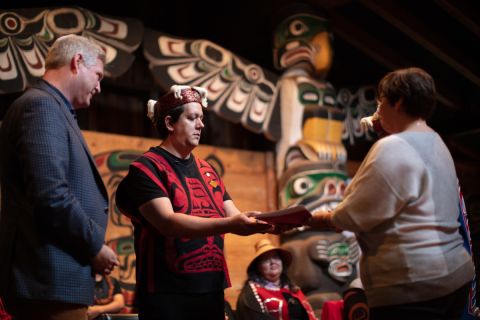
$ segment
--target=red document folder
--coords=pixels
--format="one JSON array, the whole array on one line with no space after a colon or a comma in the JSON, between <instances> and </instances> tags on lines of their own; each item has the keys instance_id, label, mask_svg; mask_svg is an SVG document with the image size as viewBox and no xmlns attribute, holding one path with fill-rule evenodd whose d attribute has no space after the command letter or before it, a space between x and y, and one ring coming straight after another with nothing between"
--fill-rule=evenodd
<instances>
[{"instance_id":1,"label":"red document folder","mask_svg":"<svg viewBox=\"0 0 480 320\"><path fill-rule=\"evenodd\" d=\"M276 211L268 212L259 214L255 218L275 225L282 224L286 224L296 226L302 226L312 215L310 211L303 205L300 205Z\"/></svg>"}]
</instances>

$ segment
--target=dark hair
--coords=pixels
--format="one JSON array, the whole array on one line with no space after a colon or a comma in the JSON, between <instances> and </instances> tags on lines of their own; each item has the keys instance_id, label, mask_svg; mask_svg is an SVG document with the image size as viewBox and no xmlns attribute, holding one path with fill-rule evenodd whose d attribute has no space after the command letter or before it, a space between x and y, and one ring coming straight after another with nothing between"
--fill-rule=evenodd
<instances>
[{"instance_id":1,"label":"dark hair","mask_svg":"<svg viewBox=\"0 0 480 320\"><path fill-rule=\"evenodd\" d=\"M436 92L434 80L427 72L419 68L409 68L396 70L387 74L379 83L377 89L377 97L385 97L390 104L394 104L401 99L403 99L403 105L405 113L413 117L418 117L424 119L428 119L435 109L436 97Z\"/></svg>"},{"instance_id":2,"label":"dark hair","mask_svg":"<svg viewBox=\"0 0 480 320\"><path fill-rule=\"evenodd\" d=\"M158 134L161 139L164 139L168 137L169 133L165 123L165 118L168 116L172 117L171 118L171 123L176 123L181 115L184 111L184 105L179 105L179 106L169 109L165 112L160 113L158 117L156 117L155 126L157 130Z\"/></svg>"},{"instance_id":3,"label":"dark hair","mask_svg":"<svg viewBox=\"0 0 480 320\"><path fill-rule=\"evenodd\" d=\"M256 259L252 262L253 266L247 272L248 278L246 282L251 281L249 280L254 281L258 283L263 284L266 282L266 279L259 273L258 269L258 264L260 260L261 259ZM280 284L283 288L283 286L287 285L289 289L295 292L299 291L299 287L292 282L287 273L287 268L285 267L285 263L284 259L280 256L283 265L282 272L280 276Z\"/></svg>"}]
</instances>

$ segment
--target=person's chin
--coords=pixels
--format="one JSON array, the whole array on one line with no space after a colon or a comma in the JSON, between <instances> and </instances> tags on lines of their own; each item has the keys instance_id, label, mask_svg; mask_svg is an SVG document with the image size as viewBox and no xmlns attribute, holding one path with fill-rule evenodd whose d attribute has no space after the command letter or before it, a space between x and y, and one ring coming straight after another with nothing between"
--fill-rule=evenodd
<instances>
[{"instance_id":1,"label":"person's chin","mask_svg":"<svg viewBox=\"0 0 480 320\"><path fill-rule=\"evenodd\" d=\"M83 108L88 108L91 104L91 100L92 102L93 95L90 94L82 104L83 106Z\"/></svg>"},{"instance_id":2,"label":"person's chin","mask_svg":"<svg viewBox=\"0 0 480 320\"><path fill-rule=\"evenodd\" d=\"M189 141L186 143L186 147L187 146L193 149L193 148L197 148L195 147L199 146L199 142L197 141L191 141L193 140Z\"/></svg>"},{"instance_id":3,"label":"person's chin","mask_svg":"<svg viewBox=\"0 0 480 320\"><path fill-rule=\"evenodd\" d=\"M84 109L89 107L90 106L90 102L86 103L78 103L73 105L74 109Z\"/></svg>"}]
</instances>

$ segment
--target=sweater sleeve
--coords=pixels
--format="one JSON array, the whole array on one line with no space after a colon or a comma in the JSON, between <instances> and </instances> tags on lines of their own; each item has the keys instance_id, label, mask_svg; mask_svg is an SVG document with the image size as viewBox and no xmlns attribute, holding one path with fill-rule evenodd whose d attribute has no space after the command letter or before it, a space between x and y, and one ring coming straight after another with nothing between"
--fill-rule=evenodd
<instances>
[{"instance_id":1,"label":"sweater sleeve","mask_svg":"<svg viewBox=\"0 0 480 320\"><path fill-rule=\"evenodd\" d=\"M333 222L337 227L355 232L367 232L384 222L394 218L409 201L413 201L418 197L424 176L424 163L418 157L413 149L403 140L395 136L391 136L378 141L371 149L346 191L344 199L334 211Z\"/></svg>"}]
</instances>

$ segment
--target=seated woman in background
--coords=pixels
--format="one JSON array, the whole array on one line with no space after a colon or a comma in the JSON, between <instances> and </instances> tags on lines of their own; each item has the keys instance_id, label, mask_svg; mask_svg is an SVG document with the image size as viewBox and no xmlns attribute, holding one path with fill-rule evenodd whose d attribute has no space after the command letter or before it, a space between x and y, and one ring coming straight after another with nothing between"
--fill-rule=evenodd
<instances>
[{"instance_id":1,"label":"seated woman in background","mask_svg":"<svg viewBox=\"0 0 480 320\"><path fill-rule=\"evenodd\" d=\"M237 305L236 316L237 320L279 319L290 320L308 320L317 319L310 305L306 299L300 288L292 284L285 271L291 263L292 258L289 252L283 249L274 246L269 239L262 239L256 245L256 253L255 257L247 268L248 278L238 298Z\"/></svg>"},{"instance_id":2,"label":"seated woman in background","mask_svg":"<svg viewBox=\"0 0 480 320\"><path fill-rule=\"evenodd\" d=\"M94 319L109 319L106 315L108 313L118 313L125 307L124 297L121 290L120 284L117 279L110 276L104 275L96 274L95 281L95 294L94 301L95 305L89 307L87 313L89 320Z\"/></svg>"}]
</instances>

